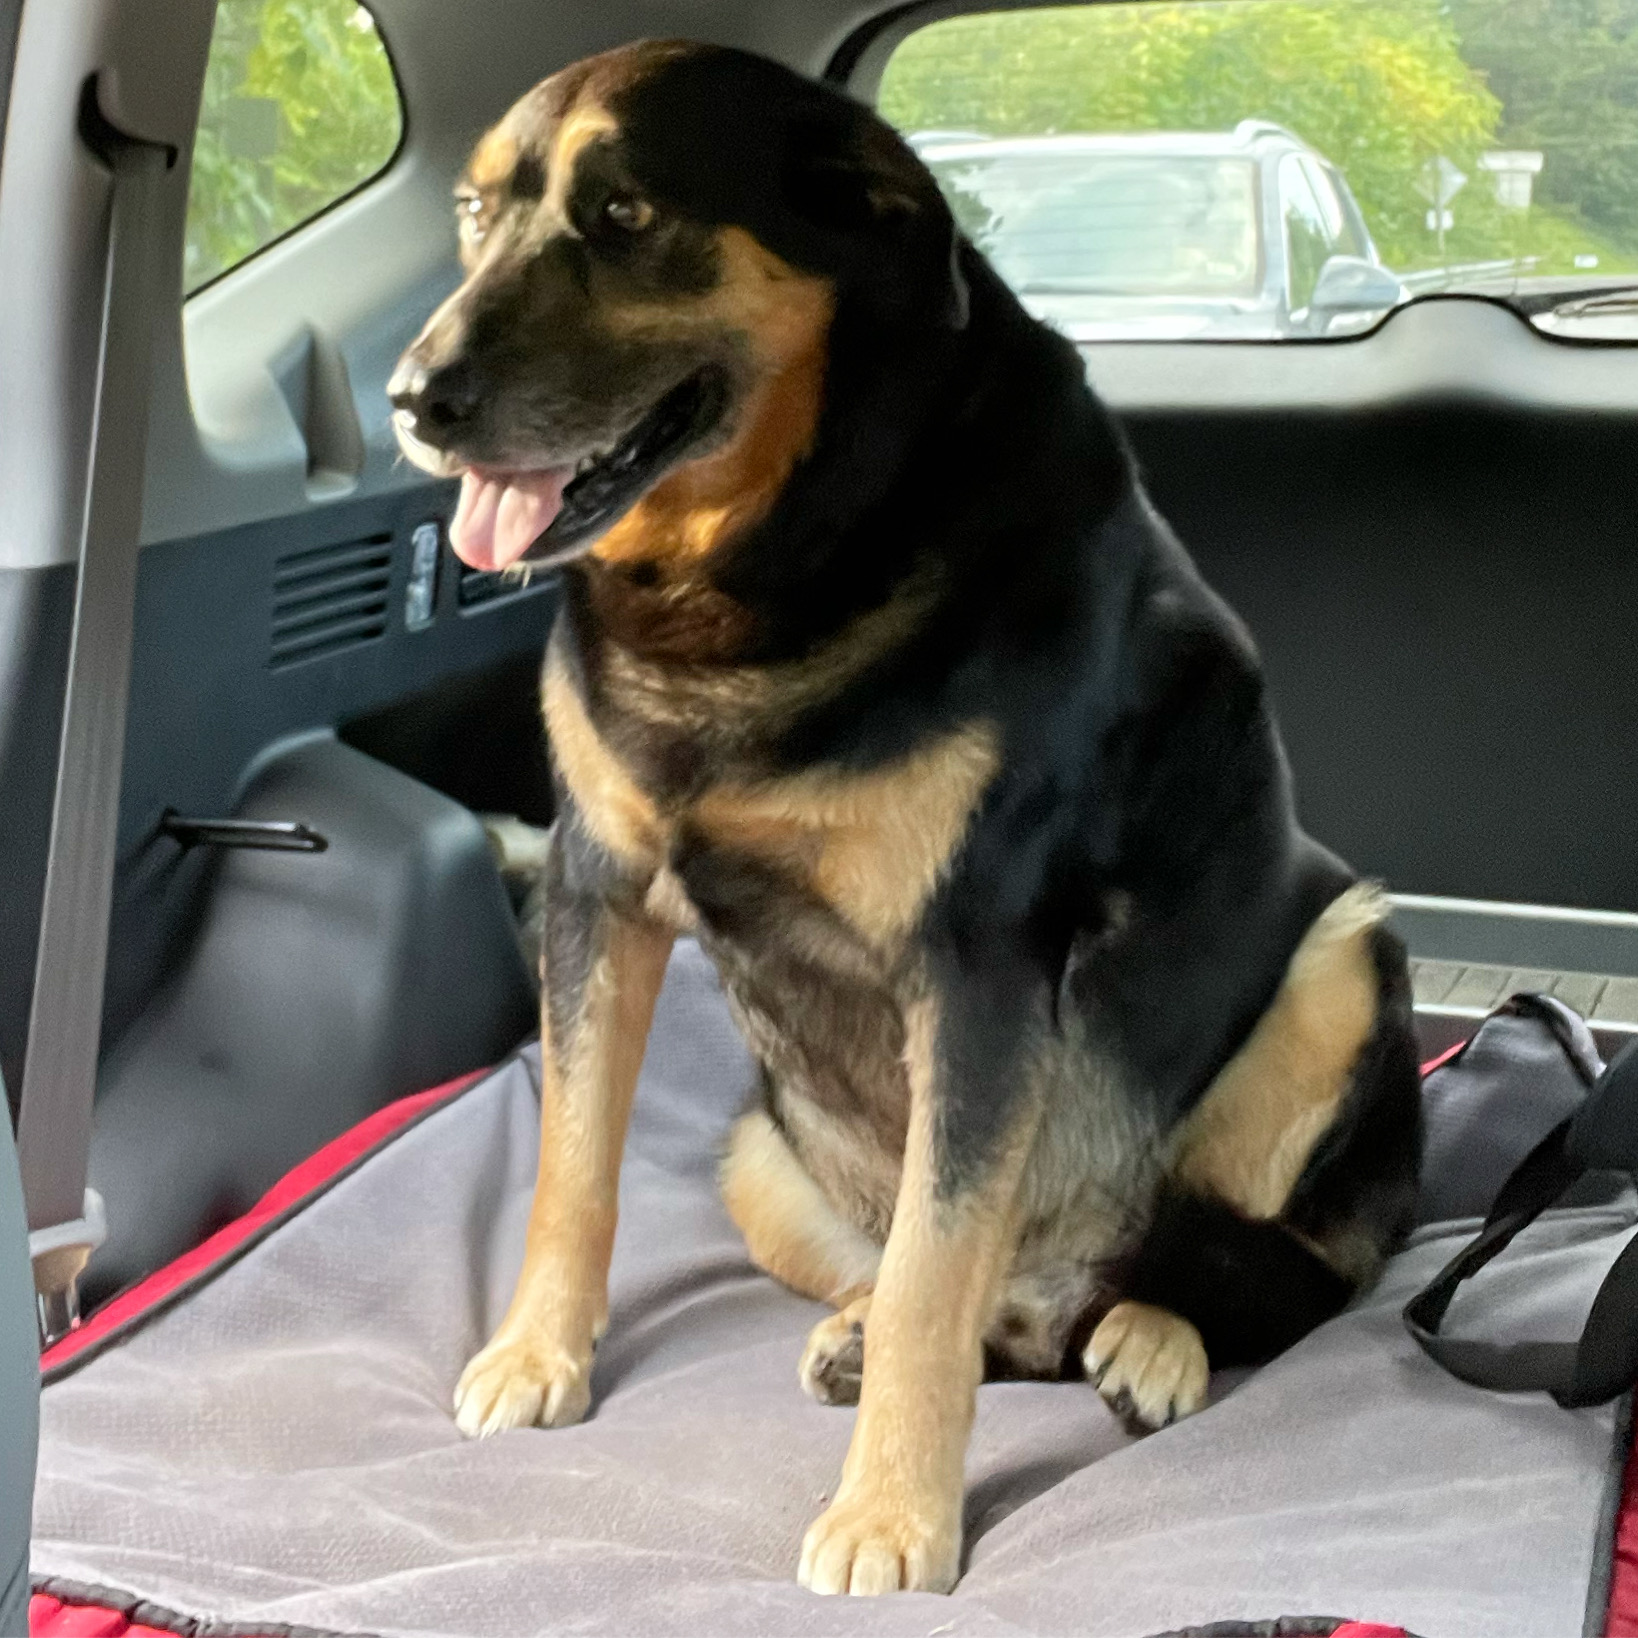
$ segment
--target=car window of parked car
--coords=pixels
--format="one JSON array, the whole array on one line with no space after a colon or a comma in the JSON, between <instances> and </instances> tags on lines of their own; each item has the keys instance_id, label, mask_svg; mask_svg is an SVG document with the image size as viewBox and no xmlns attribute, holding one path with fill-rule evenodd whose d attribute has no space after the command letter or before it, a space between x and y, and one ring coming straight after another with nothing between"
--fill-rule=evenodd
<instances>
[{"instance_id":1,"label":"car window of parked car","mask_svg":"<svg viewBox=\"0 0 1638 1638\"><path fill-rule=\"evenodd\" d=\"M1508 300L1550 334L1638 340L1638 0L1174 0L1116 0L1107 4L1012 8L909 25L882 68L877 105L931 165L967 230L1038 313L1079 339L1273 339L1354 335L1406 300L1456 290ZM1261 207L1243 215L1244 189L1228 190L1228 161L1244 164ZM1146 227L1131 200L1145 188L1156 203ZM1306 310L1325 273L1319 306Z\"/></svg>"},{"instance_id":2,"label":"car window of parked car","mask_svg":"<svg viewBox=\"0 0 1638 1638\"><path fill-rule=\"evenodd\" d=\"M1022 293L1167 292L1251 294L1259 278L1256 169L1245 160L1212 156L1160 156L1137 152L1077 152L1075 143L1022 142L933 147L926 156L966 228L991 254L998 268Z\"/></svg>"},{"instance_id":3,"label":"car window of parked car","mask_svg":"<svg viewBox=\"0 0 1638 1638\"><path fill-rule=\"evenodd\" d=\"M353 0L219 0L191 169L183 281L189 295L335 204L379 174L395 156L403 135L402 103L387 51L371 13Z\"/></svg>"},{"instance_id":4,"label":"car window of parked car","mask_svg":"<svg viewBox=\"0 0 1638 1638\"><path fill-rule=\"evenodd\" d=\"M1310 172L1293 153L1280 162L1278 173L1288 271L1288 307L1293 316L1307 310L1322 268L1336 250L1335 238L1310 178Z\"/></svg>"}]
</instances>

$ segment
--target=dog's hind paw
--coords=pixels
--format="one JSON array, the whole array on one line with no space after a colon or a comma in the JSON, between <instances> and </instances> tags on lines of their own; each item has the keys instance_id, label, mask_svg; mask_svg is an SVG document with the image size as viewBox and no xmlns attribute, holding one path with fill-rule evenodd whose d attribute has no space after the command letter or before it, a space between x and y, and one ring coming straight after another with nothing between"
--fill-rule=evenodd
<instances>
[{"instance_id":1,"label":"dog's hind paw","mask_svg":"<svg viewBox=\"0 0 1638 1638\"><path fill-rule=\"evenodd\" d=\"M508 1340L497 1337L467 1364L454 1393L455 1423L468 1438L480 1438L513 1428L530 1426L563 1427L583 1420L590 1403L591 1351L582 1359L561 1348L528 1339Z\"/></svg>"},{"instance_id":2,"label":"dog's hind paw","mask_svg":"<svg viewBox=\"0 0 1638 1638\"><path fill-rule=\"evenodd\" d=\"M1121 1420L1141 1431L1152 1431L1199 1410L1206 1404L1210 1367L1201 1335L1191 1323L1166 1309L1126 1300L1115 1305L1095 1329L1082 1358L1088 1377Z\"/></svg>"},{"instance_id":3,"label":"dog's hind paw","mask_svg":"<svg viewBox=\"0 0 1638 1638\"><path fill-rule=\"evenodd\" d=\"M799 1365L799 1376L803 1389L820 1404L849 1405L858 1403L862 1386L864 1347L864 1326L871 1298L867 1293L819 1323L810 1334Z\"/></svg>"}]
</instances>

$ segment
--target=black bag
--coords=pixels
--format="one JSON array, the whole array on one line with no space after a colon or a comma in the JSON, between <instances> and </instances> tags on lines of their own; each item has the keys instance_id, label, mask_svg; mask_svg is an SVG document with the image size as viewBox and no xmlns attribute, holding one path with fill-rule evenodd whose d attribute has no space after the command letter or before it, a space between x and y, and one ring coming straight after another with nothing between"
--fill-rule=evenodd
<instances>
[{"instance_id":1,"label":"black bag","mask_svg":"<svg viewBox=\"0 0 1638 1638\"><path fill-rule=\"evenodd\" d=\"M1429 1075L1425 1088L1430 1176L1444 1180L1424 1192L1422 1220L1473 1215L1493 1196L1481 1231L1404 1310L1404 1322L1419 1345L1452 1375L1477 1386L1505 1391L1546 1390L1566 1408L1599 1404L1625 1393L1638 1381L1638 1237L1624 1248L1604 1279L1578 1342L1495 1343L1442 1337L1439 1329L1460 1285L1502 1252L1522 1229L1554 1203L1583 1204L1610 1199L1638 1170L1638 1041L1628 1044L1606 1069L1584 1021L1555 997L1516 995L1481 1026L1471 1041ZM1523 1057L1533 1096L1523 1108L1486 1096L1503 1067L1517 1079ZM1518 1153L1521 1121L1551 1125L1497 1189L1500 1156ZM1437 1161L1459 1141L1464 1149L1459 1166Z\"/></svg>"}]
</instances>

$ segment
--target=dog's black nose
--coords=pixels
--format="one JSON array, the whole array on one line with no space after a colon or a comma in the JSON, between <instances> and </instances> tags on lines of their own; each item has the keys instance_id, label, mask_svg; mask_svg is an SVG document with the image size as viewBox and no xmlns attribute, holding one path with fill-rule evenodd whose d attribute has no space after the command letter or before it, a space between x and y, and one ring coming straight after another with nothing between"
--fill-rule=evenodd
<instances>
[{"instance_id":1,"label":"dog's black nose","mask_svg":"<svg viewBox=\"0 0 1638 1638\"><path fill-rule=\"evenodd\" d=\"M476 374L467 360L460 358L430 370L406 359L388 384L388 395L395 409L412 417L418 432L435 436L456 431L473 419L481 402Z\"/></svg>"}]
</instances>

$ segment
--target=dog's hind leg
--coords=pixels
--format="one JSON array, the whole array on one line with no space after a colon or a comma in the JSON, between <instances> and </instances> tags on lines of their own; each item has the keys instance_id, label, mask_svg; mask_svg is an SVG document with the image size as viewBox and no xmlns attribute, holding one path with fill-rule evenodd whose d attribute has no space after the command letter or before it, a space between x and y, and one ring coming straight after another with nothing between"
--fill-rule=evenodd
<instances>
[{"instance_id":1,"label":"dog's hind leg","mask_svg":"<svg viewBox=\"0 0 1638 1638\"><path fill-rule=\"evenodd\" d=\"M843 1307L874 1284L882 1248L840 1215L802 1164L767 1111L757 1107L741 1117L733 1126L720 1171L721 1192L730 1215L744 1236L753 1262L799 1294Z\"/></svg>"},{"instance_id":2,"label":"dog's hind leg","mask_svg":"<svg viewBox=\"0 0 1638 1638\"><path fill-rule=\"evenodd\" d=\"M798 1375L804 1390L819 1403L834 1405L857 1404L862 1388L864 1353L864 1331L873 1294L867 1290L813 1328L800 1361Z\"/></svg>"},{"instance_id":3,"label":"dog's hind leg","mask_svg":"<svg viewBox=\"0 0 1638 1638\"><path fill-rule=\"evenodd\" d=\"M722 1193L729 1212L744 1236L754 1263L800 1294L834 1304L839 1311L816 1326L804 1351L798 1372L804 1389L823 1404L856 1403L862 1371L862 1328L881 1257L881 1248L839 1214L804 1167L767 1111L758 1107L740 1118L733 1128L721 1169Z\"/></svg>"},{"instance_id":4,"label":"dog's hind leg","mask_svg":"<svg viewBox=\"0 0 1638 1638\"><path fill-rule=\"evenodd\" d=\"M1404 948L1381 924L1387 906L1375 888L1360 883L1340 895L1315 921L1296 950L1273 1002L1180 1131L1171 1170L1142 1243L1115 1280L1123 1296L1094 1333L1085 1356L1086 1369L1110 1403L1141 1425L1156 1426L1205 1403L1204 1365L1259 1364L1292 1345L1370 1283L1409 1225L1418 1169L1421 1108Z\"/></svg>"}]
</instances>

